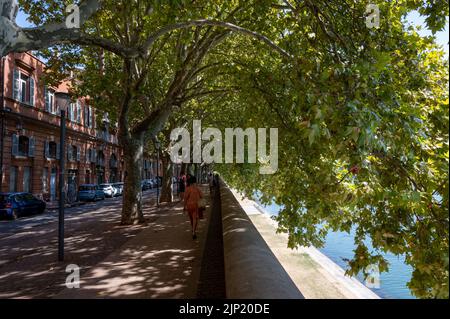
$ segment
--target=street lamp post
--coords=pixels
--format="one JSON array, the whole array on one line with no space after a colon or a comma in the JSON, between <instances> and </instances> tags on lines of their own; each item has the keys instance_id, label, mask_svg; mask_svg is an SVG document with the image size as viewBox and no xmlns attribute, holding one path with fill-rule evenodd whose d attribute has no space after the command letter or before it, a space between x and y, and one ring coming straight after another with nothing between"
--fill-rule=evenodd
<instances>
[{"instance_id":1,"label":"street lamp post","mask_svg":"<svg viewBox=\"0 0 450 319\"><path fill-rule=\"evenodd\" d=\"M159 188L159 164L160 158L159 154L160 150L160 142L156 140L155 145L157 152L157 171L156 175L157 175L156 179L157 183L157 197L156 201L157 203L157 207L159 207L160 196L159 193L160 193Z\"/></svg>"},{"instance_id":2,"label":"street lamp post","mask_svg":"<svg viewBox=\"0 0 450 319\"><path fill-rule=\"evenodd\" d=\"M0 78L1 92L1 131L0 140L1 148L0 153L1 151L0 158L0 191L1 191L3 184L3 170L4 144L4 140L5 110L4 96L5 92L5 81L4 77L5 71L5 57L1 57L1 74Z\"/></svg>"},{"instance_id":3,"label":"street lamp post","mask_svg":"<svg viewBox=\"0 0 450 319\"><path fill-rule=\"evenodd\" d=\"M58 102L60 106L61 115L60 122L60 155L59 164L60 168L59 175L59 203L58 226L58 261L64 261L64 226L65 194L64 190L65 176L65 147L66 125L66 112L67 106L70 102L70 96L66 93L61 93L57 92L55 94Z\"/></svg>"},{"instance_id":4,"label":"street lamp post","mask_svg":"<svg viewBox=\"0 0 450 319\"><path fill-rule=\"evenodd\" d=\"M177 194L180 194L180 187L179 183L180 185L178 178L179 180L180 174L180 168L179 164L175 164L177 165L176 168L176 173L177 189Z\"/></svg>"},{"instance_id":5,"label":"street lamp post","mask_svg":"<svg viewBox=\"0 0 450 319\"><path fill-rule=\"evenodd\" d=\"M64 218L65 198L64 185L65 177L64 179L65 171L65 119L66 119L65 110L61 110L61 122L60 145L60 163L59 186L59 220L58 235L59 233L58 240L58 260L63 262L64 258Z\"/></svg>"}]
</instances>

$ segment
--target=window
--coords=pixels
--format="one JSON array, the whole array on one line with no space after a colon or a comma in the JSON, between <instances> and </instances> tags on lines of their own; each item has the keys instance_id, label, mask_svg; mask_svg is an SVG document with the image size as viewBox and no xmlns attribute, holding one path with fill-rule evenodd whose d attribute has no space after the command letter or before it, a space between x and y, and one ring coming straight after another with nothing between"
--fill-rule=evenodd
<instances>
[{"instance_id":1,"label":"window","mask_svg":"<svg viewBox=\"0 0 450 319\"><path fill-rule=\"evenodd\" d=\"M86 105L85 104L84 111L84 125L87 127L89 127L89 107Z\"/></svg>"},{"instance_id":2,"label":"window","mask_svg":"<svg viewBox=\"0 0 450 319\"><path fill-rule=\"evenodd\" d=\"M78 100L76 103L70 103L69 106L68 115L68 119L73 122L81 123L81 110L82 112L81 104Z\"/></svg>"},{"instance_id":3,"label":"window","mask_svg":"<svg viewBox=\"0 0 450 319\"><path fill-rule=\"evenodd\" d=\"M117 168L117 163L118 165L117 158L115 155L116 154L112 154L110 160L110 168Z\"/></svg>"},{"instance_id":4,"label":"window","mask_svg":"<svg viewBox=\"0 0 450 319\"><path fill-rule=\"evenodd\" d=\"M76 111L77 119L77 123L81 124L81 118L82 108L81 103L82 102L78 101L76 103Z\"/></svg>"},{"instance_id":5,"label":"window","mask_svg":"<svg viewBox=\"0 0 450 319\"><path fill-rule=\"evenodd\" d=\"M14 87L13 98L18 101L29 105L34 106L34 89L35 83L33 77L22 72L15 68L13 76L15 78L13 79Z\"/></svg>"},{"instance_id":6,"label":"window","mask_svg":"<svg viewBox=\"0 0 450 319\"><path fill-rule=\"evenodd\" d=\"M78 154L78 148L76 146L72 146L72 160L75 161L77 160Z\"/></svg>"},{"instance_id":7,"label":"window","mask_svg":"<svg viewBox=\"0 0 450 319\"><path fill-rule=\"evenodd\" d=\"M85 186L80 186L79 189L79 191L92 191L97 189L96 186L95 186L83 185Z\"/></svg>"},{"instance_id":8,"label":"window","mask_svg":"<svg viewBox=\"0 0 450 319\"><path fill-rule=\"evenodd\" d=\"M9 188L9 192L13 193L16 192L17 192L17 174L18 168L14 166L11 166L10 169L10 177Z\"/></svg>"},{"instance_id":9,"label":"window","mask_svg":"<svg viewBox=\"0 0 450 319\"><path fill-rule=\"evenodd\" d=\"M93 117L92 110L91 106L87 105L86 105L84 109L85 109L84 120L85 126L89 127L87 128L92 128L93 126Z\"/></svg>"},{"instance_id":10,"label":"window","mask_svg":"<svg viewBox=\"0 0 450 319\"><path fill-rule=\"evenodd\" d=\"M92 128L96 128L96 124L94 118L94 112L95 112L93 108L91 107L89 107L89 117L90 115L89 123L90 123L89 127Z\"/></svg>"},{"instance_id":11,"label":"window","mask_svg":"<svg viewBox=\"0 0 450 319\"><path fill-rule=\"evenodd\" d=\"M30 157L34 157L35 149L35 141L34 137L20 136L13 134L12 137L12 156Z\"/></svg>"},{"instance_id":12,"label":"window","mask_svg":"<svg viewBox=\"0 0 450 319\"><path fill-rule=\"evenodd\" d=\"M75 108L74 103L70 103L68 109L68 118L70 121L74 121L75 117L74 119L74 110Z\"/></svg>"},{"instance_id":13,"label":"window","mask_svg":"<svg viewBox=\"0 0 450 319\"><path fill-rule=\"evenodd\" d=\"M22 202L33 201L37 199L31 194L21 194L14 196L16 202Z\"/></svg>"},{"instance_id":14,"label":"window","mask_svg":"<svg viewBox=\"0 0 450 319\"><path fill-rule=\"evenodd\" d=\"M102 151L99 151L97 154L97 166L104 167L105 165L105 159L104 155Z\"/></svg>"},{"instance_id":15,"label":"window","mask_svg":"<svg viewBox=\"0 0 450 319\"><path fill-rule=\"evenodd\" d=\"M44 88L45 100L45 111L55 115L58 113L55 97L55 91L46 87Z\"/></svg>"},{"instance_id":16,"label":"window","mask_svg":"<svg viewBox=\"0 0 450 319\"><path fill-rule=\"evenodd\" d=\"M97 153L96 149L90 148L87 151L87 155L86 155L88 163L96 163L97 159Z\"/></svg>"},{"instance_id":17,"label":"window","mask_svg":"<svg viewBox=\"0 0 450 319\"><path fill-rule=\"evenodd\" d=\"M31 167L24 167L23 182L23 192L31 193Z\"/></svg>"},{"instance_id":18,"label":"window","mask_svg":"<svg viewBox=\"0 0 450 319\"><path fill-rule=\"evenodd\" d=\"M45 144L45 151L44 149L45 155L44 153L45 158L50 159L59 159L59 146L58 144L54 142L50 142L46 141Z\"/></svg>"},{"instance_id":19,"label":"window","mask_svg":"<svg viewBox=\"0 0 450 319\"><path fill-rule=\"evenodd\" d=\"M32 194L23 194L22 197L23 200L28 201L32 201L36 199Z\"/></svg>"},{"instance_id":20,"label":"window","mask_svg":"<svg viewBox=\"0 0 450 319\"><path fill-rule=\"evenodd\" d=\"M23 74L20 75L19 83L19 87L20 93L19 92L20 101L24 103L29 100L27 95L29 94L28 87L29 77Z\"/></svg>"},{"instance_id":21,"label":"window","mask_svg":"<svg viewBox=\"0 0 450 319\"><path fill-rule=\"evenodd\" d=\"M48 145L48 158L53 159L57 159L58 148L58 144L54 142L49 142Z\"/></svg>"},{"instance_id":22,"label":"window","mask_svg":"<svg viewBox=\"0 0 450 319\"><path fill-rule=\"evenodd\" d=\"M20 136L19 139L19 146L18 151L19 149L18 155L21 156L28 156L29 150L29 138L25 136Z\"/></svg>"},{"instance_id":23,"label":"window","mask_svg":"<svg viewBox=\"0 0 450 319\"><path fill-rule=\"evenodd\" d=\"M80 154L78 146L72 145L68 147L68 160L71 161L80 161Z\"/></svg>"}]
</instances>

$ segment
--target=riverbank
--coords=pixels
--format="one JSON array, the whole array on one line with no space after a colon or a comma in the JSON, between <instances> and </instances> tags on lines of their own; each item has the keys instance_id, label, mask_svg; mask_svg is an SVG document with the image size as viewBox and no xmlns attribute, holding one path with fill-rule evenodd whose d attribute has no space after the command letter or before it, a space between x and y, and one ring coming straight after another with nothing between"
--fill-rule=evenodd
<instances>
[{"instance_id":1,"label":"riverbank","mask_svg":"<svg viewBox=\"0 0 450 319\"><path fill-rule=\"evenodd\" d=\"M296 250L287 249L287 234L276 234L277 225L275 221L271 219L268 213L260 206L255 202L241 196L236 191L232 190L234 196L259 232L265 241L305 298L310 299L377 299L381 298L356 279L346 276L344 270L315 248L313 247L302 247Z\"/></svg>"}]
</instances>

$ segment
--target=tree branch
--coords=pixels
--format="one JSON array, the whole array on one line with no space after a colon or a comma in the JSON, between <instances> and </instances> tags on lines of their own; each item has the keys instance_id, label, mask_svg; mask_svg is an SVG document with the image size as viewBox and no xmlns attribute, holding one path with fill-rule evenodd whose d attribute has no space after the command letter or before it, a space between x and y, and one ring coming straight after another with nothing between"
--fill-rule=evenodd
<instances>
[{"instance_id":1,"label":"tree branch","mask_svg":"<svg viewBox=\"0 0 450 319\"><path fill-rule=\"evenodd\" d=\"M17 0L0 0L0 56L4 56L12 52L24 52L46 48L58 44L71 44L93 46L97 46L123 57L137 56L139 52L135 49L123 47L119 44L104 38L97 37L86 34L79 29L73 28L67 28L66 23L51 23L46 25L33 28L21 28L16 23L18 8ZM80 26L86 21L99 10L105 0L86 0L79 3L80 17Z\"/></svg>"},{"instance_id":2,"label":"tree branch","mask_svg":"<svg viewBox=\"0 0 450 319\"><path fill-rule=\"evenodd\" d=\"M220 89L205 91L197 92L191 95L187 96L181 98L180 102L183 103L187 102L187 101L205 96L210 95L221 94L225 93L238 92L239 90L239 88L228 88L224 89Z\"/></svg>"},{"instance_id":3,"label":"tree branch","mask_svg":"<svg viewBox=\"0 0 450 319\"><path fill-rule=\"evenodd\" d=\"M146 42L141 49L142 54L146 55L149 49L156 40L163 35L178 29L184 29L196 26L205 26L222 27L230 30L236 32L246 35L250 36L266 44L273 49L279 53L285 58L292 59L292 56L286 51L277 45L267 37L258 33L233 24L232 23L212 20L202 19L204 20L196 20L185 22L178 23L166 26L162 28L149 37Z\"/></svg>"}]
</instances>

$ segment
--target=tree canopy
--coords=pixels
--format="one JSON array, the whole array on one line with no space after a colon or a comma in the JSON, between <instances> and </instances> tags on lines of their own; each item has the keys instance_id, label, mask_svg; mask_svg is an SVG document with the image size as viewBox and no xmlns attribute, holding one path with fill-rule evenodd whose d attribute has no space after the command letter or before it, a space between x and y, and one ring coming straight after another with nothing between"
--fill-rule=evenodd
<instances>
[{"instance_id":1,"label":"tree canopy","mask_svg":"<svg viewBox=\"0 0 450 319\"><path fill-rule=\"evenodd\" d=\"M131 142L145 135L154 136L176 120L202 113L204 124L223 129L228 127L279 128L279 169L275 175L260 175L258 164L219 164L215 167L229 184L251 196L259 191L264 202L274 201L283 208L277 218L279 231L289 233L289 247L301 245L322 245L328 231L349 231L355 228L355 256L349 263L351 275L373 264L386 271L389 266L380 253L387 252L404 255L413 272L409 287L415 296L448 298L448 180L449 150L448 62L432 37L421 37L414 28L406 25L404 17L414 9L426 17L427 26L434 32L444 29L449 10L447 1L369 1L380 8L380 27L376 29L366 26L368 1L287 1L264 0L242 1L139 1L100 1L102 8L87 19L82 31L72 42L59 39L59 46L44 51L54 68L60 71L76 65L81 67L79 93L95 97L100 110L107 111L113 120L118 122L123 141ZM21 5L36 24L61 22L67 0L20 0ZM366 241L371 240L373 250L368 249Z\"/></svg>"}]
</instances>

